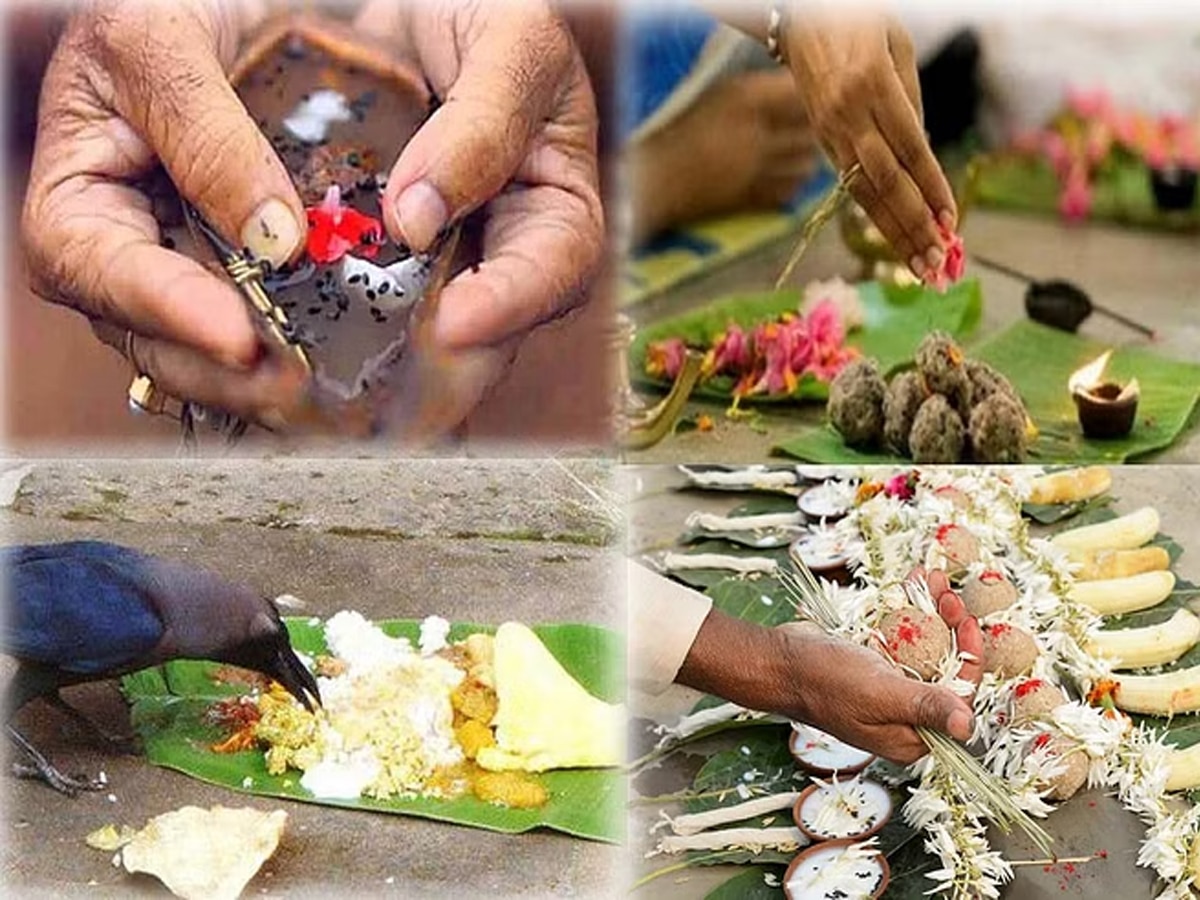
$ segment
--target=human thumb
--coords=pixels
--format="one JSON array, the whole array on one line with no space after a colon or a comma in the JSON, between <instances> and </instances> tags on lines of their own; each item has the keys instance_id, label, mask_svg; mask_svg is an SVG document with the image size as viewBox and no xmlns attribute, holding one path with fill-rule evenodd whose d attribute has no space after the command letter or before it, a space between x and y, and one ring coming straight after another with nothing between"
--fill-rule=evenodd
<instances>
[{"instance_id":1,"label":"human thumb","mask_svg":"<svg viewBox=\"0 0 1200 900\"><path fill-rule=\"evenodd\" d=\"M164 165L178 189L223 236L277 267L293 259L305 241L305 210L283 164L234 91L218 58L215 35L202 23L184 16L151 35L141 34L138 52L119 55L126 64L136 64L137 72L118 72L114 79L117 90L117 110L140 131Z\"/></svg>"},{"instance_id":2,"label":"human thumb","mask_svg":"<svg viewBox=\"0 0 1200 900\"><path fill-rule=\"evenodd\" d=\"M458 74L443 103L404 148L390 174L383 200L384 219L388 232L416 250L427 250L444 227L496 196L511 181L528 154L536 131L548 116L560 88L560 80L574 51L566 27L555 17L526 10L523 5L504 6L504 15L481 26L463 53Z\"/></svg>"},{"instance_id":3,"label":"human thumb","mask_svg":"<svg viewBox=\"0 0 1200 900\"><path fill-rule=\"evenodd\" d=\"M910 724L946 733L959 741L966 742L970 740L973 730L972 713L970 708L964 700L945 688L913 682L914 692L911 699L910 716Z\"/></svg>"}]
</instances>

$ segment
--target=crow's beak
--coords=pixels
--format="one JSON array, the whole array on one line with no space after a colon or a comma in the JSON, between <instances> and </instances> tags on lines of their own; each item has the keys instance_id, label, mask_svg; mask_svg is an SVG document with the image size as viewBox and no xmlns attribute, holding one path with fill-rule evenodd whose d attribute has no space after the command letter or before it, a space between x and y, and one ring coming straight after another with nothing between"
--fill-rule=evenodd
<instances>
[{"instance_id":1,"label":"crow's beak","mask_svg":"<svg viewBox=\"0 0 1200 900\"><path fill-rule=\"evenodd\" d=\"M314 676L289 647L284 647L279 650L272 671L268 673L302 704L310 712L314 712L314 706L320 706L321 702L317 683Z\"/></svg>"}]
</instances>

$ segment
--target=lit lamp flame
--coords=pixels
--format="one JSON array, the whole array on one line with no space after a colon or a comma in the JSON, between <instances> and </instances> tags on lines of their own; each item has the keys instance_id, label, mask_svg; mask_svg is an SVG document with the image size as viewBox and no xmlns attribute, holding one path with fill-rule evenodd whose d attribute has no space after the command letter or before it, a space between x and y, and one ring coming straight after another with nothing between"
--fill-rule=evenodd
<instances>
[{"instance_id":1,"label":"lit lamp flame","mask_svg":"<svg viewBox=\"0 0 1200 900\"><path fill-rule=\"evenodd\" d=\"M1104 383L1104 375L1113 352L1109 349L1092 361L1074 371L1068 379L1068 388L1072 394L1091 394ZM1139 391L1139 386L1136 378L1130 381L1115 397L1105 397L1110 402L1121 402L1138 395Z\"/></svg>"},{"instance_id":2,"label":"lit lamp flame","mask_svg":"<svg viewBox=\"0 0 1200 900\"><path fill-rule=\"evenodd\" d=\"M1120 437L1129 434L1135 421L1140 389L1136 378L1123 386L1117 383L1104 380L1105 371L1112 355L1111 349L1077 370L1069 377L1068 386L1077 409L1079 420L1085 435L1094 438L1107 438Z\"/></svg>"}]
</instances>

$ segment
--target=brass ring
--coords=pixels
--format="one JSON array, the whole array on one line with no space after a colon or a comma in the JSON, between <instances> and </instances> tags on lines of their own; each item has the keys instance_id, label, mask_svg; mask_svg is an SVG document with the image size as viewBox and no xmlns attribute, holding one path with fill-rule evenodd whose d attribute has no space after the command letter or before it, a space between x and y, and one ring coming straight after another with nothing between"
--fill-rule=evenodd
<instances>
[{"instance_id":1,"label":"brass ring","mask_svg":"<svg viewBox=\"0 0 1200 900\"><path fill-rule=\"evenodd\" d=\"M842 186L846 187L857 177L862 174L863 168L860 161L856 161L839 174L839 182Z\"/></svg>"}]
</instances>

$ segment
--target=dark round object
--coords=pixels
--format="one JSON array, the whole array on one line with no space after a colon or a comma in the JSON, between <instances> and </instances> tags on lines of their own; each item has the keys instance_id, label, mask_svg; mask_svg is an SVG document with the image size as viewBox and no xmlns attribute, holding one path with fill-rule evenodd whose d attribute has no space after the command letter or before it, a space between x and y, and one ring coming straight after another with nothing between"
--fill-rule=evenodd
<instances>
[{"instance_id":1,"label":"dark round object","mask_svg":"<svg viewBox=\"0 0 1200 900\"><path fill-rule=\"evenodd\" d=\"M1070 332L1075 332L1083 321L1091 315L1093 307L1088 295L1074 284L1060 279L1031 283L1025 294L1025 304L1027 315L1035 321Z\"/></svg>"},{"instance_id":2,"label":"dark round object","mask_svg":"<svg viewBox=\"0 0 1200 900\"><path fill-rule=\"evenodd\" d=\"M1072 395L1077 408L1079 420L1085 435L1092 438L1107 439L1125 436L1130 433L1136 416L1138 399L1136 395L1121 401L1116 400L1123 388L1117 384L1106 382L1085 392L1076 392Z\"/></svg>"},{"instance_id":3,"label":"dark round object","mask_svg":"<svg viewBox=\"0 0 1200 900\"><path fill-rule=\"evenodd\" d=\"M1150 169L1151 186L1156 204L1160 211L1169 212L1188 211L1194 207L1196 200L1198 176L1197 170L1175 166L1160 169Z\"/></svg>"}]
</instances>

